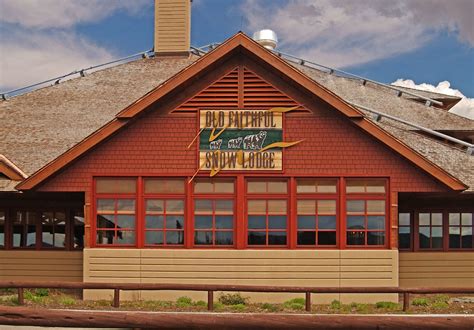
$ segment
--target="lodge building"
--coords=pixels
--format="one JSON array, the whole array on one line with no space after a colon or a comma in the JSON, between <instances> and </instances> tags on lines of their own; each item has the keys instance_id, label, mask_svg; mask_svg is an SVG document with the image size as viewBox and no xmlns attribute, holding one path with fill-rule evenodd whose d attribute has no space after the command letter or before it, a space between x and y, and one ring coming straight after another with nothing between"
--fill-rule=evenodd
<instances>
[{"instance_id":1,"label":"lodge building","mask_svg":"<svg viewBox=\"0 0 474 330\"><path fill-rule=\"evenodd\" d=\"M460 99L452 96L398 88L341 75L278 54L240 32L206 52L199 50L190 52L190 5L188 0L157 0L155 8L155 46L153 56L82 74L71 80L0 100L0 280L228 284L318 286L474 286L474 243L473 238L474 186L474 121L448 112ZM396 298L391 295L339 295L319 296L320 301L378 301ZM184 293L129 292L128 299L180 296ZM105 298L110 292L85 292L85 299ZM268 301L289 296L277 294L260 299Z\"/></svg>"}]
</instances>

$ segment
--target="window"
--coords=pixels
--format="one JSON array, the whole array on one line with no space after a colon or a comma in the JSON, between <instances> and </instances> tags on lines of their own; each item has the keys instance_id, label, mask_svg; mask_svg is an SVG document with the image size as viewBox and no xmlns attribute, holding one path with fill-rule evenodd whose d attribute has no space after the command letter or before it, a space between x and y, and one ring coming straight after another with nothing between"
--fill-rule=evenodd
<instances>
[{"instance_id":1,"label":"window","mask_svg":"<svg viewBox=\"0 0 474 330\"><path fill-rule=\"evenodd\" d=\"M288 184L286 180L271 181L249 180L247 184L247 244L250 246L286 246L288 243L288 202L287 198Z\"/></svg>"},{"instance_id":2,"label":"window","mask_svg":"<svg viewBox=\"0 0 474 330\"><path fill-rule=\"evenodd\" d=\"M135 244L135 199L97 199L97 244L122 244L131 245Z\"/></svg>"},{"instance_id":3,"label":"window","mask_svg":"<svg viewBox=\"0 0 474 330\"><path fill-rule=\"evenodd\" d=\"M399 213L399 246L400 250L422 251L453 251L474 248L473 231L474 222L472 212L459 210L436 211L425 209L420 211L405 212ZM411 220L414 214L414 221Z\"/></svg>"},{"instance_id":4,"label":"window","mask_svg":"<svg viewBox=\"0 0 474 330\"><path fill-rule=\"evenodd\" d=\"M36 244L36 216L35 212L27 211L17 211L13 220L13 242L12 246L15 248L35 248Z\"/></svg>"},{"instance_id":5,"label":"window","mask_svg":"<svg viewBox=\"0 0 474 330\"><path fill-rule=\"evenodd\" d=\"M41 248L66 248L66 215L64 211L47 211L45 212L41 212Z\"/></svg>"},{"instance_id":6,"label":"window","mask_svg":"<svg viewBox=\"0 0 474 330\"><path fill-rule=\"evenodd\" d=\"M5 246L5 219L6 221L5 213L4 211L0 211L0 248L4 248Z\"/></svg>"},{"instance_id":7,"label":"window","mask_svg":"<svg viewBox=\"0 0 474 330\"><path fill-rule=\"evenodd\" d=\"M193 219L194 229L194 245L199 247L212 246L217 246L222 247L229 246L233 246L235 240L234 235L235 221L234 216L235 212L234 197L235 186L233 180L226 180L198 179L194 185L194 215Z\"/></svg>"},{"instance_id":8,"label":"window","mask_svg":"<svg viewBox=\"0 0 474 330\"><path fill-rule=\"evenodd\" d=\"M234 244L233 234L234 232L234 204L233 200L222 200L218 199L214 200L210 199L196 199L194 205L194 245L225 245L230 246Z\"/></svg>"},{"instance_id":9,"label":"window","mask_svg":"<svg viewBox=\"0 0 474 330\"><path fill-rule=\"evenodd\" d=\"M424 212L422 213L418 213L418 241L420 249L443 249L443 214L440 212L434 212L432 213Z\"/></svg>"},{"instance_id":10,"label":"window","mask_svg":"<svg viewBox=\"0 0 474 330\"><path fill-rule=\"evenodd\" d=\"M336 246L336 200L297 200L297 245L328 246Z\"/></svg>"},{"instance_id":11,"label":"window","mask_svg":"<svg viewBox=\"0 0 474 330\"><path fill-rule=\"evenodd\" d=\"M75 249L83 249L84 247L84 235L85 231L84 224L84 213L82 209L78 209L80 210L73 210L72 223L72 233L73 231L72 248Z\"/></svg>"},{"instance_id":12,"label":"window","mask_svg":"<svg viewBox=\"0 0 474 330\"><path fill-rule=\"evenodd\" d=\"M411 213L399 213L398 220L399 243L399 249L410 249L412 245L411 244L412 239L411 230Z\"/></svg>"},{"instance_id":13,"label":"window","mask_svg":"<svg viewBox=\"0 0 474 330\"><path fill-rule=\"evenodd\" d=\"M348 179L346 183L346 246L382 246L386 244L385 235L386 237L386 213L385 180L358 180Z\"/></svg>"},{"instance_id":14,"label":"window","mask_svg":"<svg viewBox=\"0 0 474 330\"><path fill-rule=\"evenodd\" d=\"M449 249L460 249L473 248L473 213L449 213Z\"/></svg>"},{"instance_id":15,"label":"window","mask_svg":"<svg viewBox=\"0 0 474 330\"><path fill-rule=\"evenodd\" d=\"M337 242L337 214L336 210L337 190L337 179L297 179L297 246L336 246Z\"/></svg>"},{"instance_id":16,"label":"window","mask_svg":"<svg viewBox=\"0 0 474 330\"><path fill-rule=\"evenodd\" d=\"M297 179L297 194L304 193L337 193L337 179Z\"/></svg>"},{"instance_id":17,"label":"window","mask_svg":"<svg viewBox=\"0 0 474 330\"><path fill-rule=\"evenodd\" d=\"M149 246L158 245L156 246L173 245L184 245L184 200L180 199L147 199L145 205L146 205L145 210L145 245Z\"/></svg>"},{"instance_id":18,"label":"window","mask_svg":"<svg viewBox=\"0 0 474 330\"><path fill-rule=\"evenodd\" d=\"M145 246L183 246L185 237L185 183L184 179L174 178L148 178L144 180L145 204Z\"/></svg>"},{"instance_id":19,"label":"window","mask_svg":"<svg viewBox=\"0 0 474 330\"><path fill-rule=\"evenodd\" d=\"M99 245L135 245L136 241L136 179L130 178L100 178L96 180L96 231L96 243Z\"/></svg>"}]
</instances>

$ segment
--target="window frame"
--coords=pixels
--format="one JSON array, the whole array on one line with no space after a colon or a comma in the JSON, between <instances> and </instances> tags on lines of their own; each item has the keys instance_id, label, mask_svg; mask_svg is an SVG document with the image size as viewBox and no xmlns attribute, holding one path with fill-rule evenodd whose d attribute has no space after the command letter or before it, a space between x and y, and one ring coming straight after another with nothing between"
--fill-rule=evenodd
<instances>
[{"instance_id":1,"label":"window frame","mask_svg":"<svg viewBox=\"0 0 474 330\"><path fill-rule=\"evenodd\" d=\"M389 179L385 177L344 177L342 180L341 195L341 230L340 237L341 235L340 248L343 249L387 249L390 245L391 228L390 221L391 217L390 210L390 190ZM353 231L365 232L364 245L351 245L347 244L347 232L350 231L347 227L347 201L352 200L364 200L364 218L365 228L362 230L355 230ZM367 211L367 200L385 200L385 216L384 230L372 230L368 229L368 218L371 214ZM384 181L384 192L347 192L347 183L352 180L355 180L368 182L375 181ZM384 245L368 245L368 232L384 232ZM366 183L364 187L368 187Z\"/></svg>"},{"instance_id":2,"label":"window frame","mask_svg":"<svg viewBox=\"0 0 474 330\"><path fill-rule=\"evenodd\" d=\"M424 207L410 210L405 209L399 210L399 213L409 213L412 215L411 228L411 249L398 249L402 252L470 252L474 251L474 209L464 208L456 209L452 207L440 208L435 208ZM473 232L473 248L449 248L449 213L471 213L473 220L472 224ZM442 213L442 230L443 238L442 236L443 247L434 249L432 248L420 248L419 243L419 213Z\"/></svg>"},{"instance_id":3,"label":"window frame","mask_svg":"<svg viewBox=\"0 0 474 330\"><path fill-rule=\"evenodd\" d=\"M184 221L188 223L188 233L190 234L185 235L185 246L194 249L233 249L237 248L238 235L237 237L238 230L237 227L237 178L233 176L231 177L222 177L218 178L202 177L195 178L196 181L192 181L190 185L189 201L190 209L188 213L188 221ZM233 204L233 225L232 229L233 245L215 245L215 234L216 230L215 225L215 200L232 200ZM213 234L213 243L208 245L204 244L195 244L195 234L196 230L195 225L195 200L212 200L213 210L212 214L213 224L212 229L199 229L198 231L208 232L211 231ZM233 192L216 192L214 186L212 192L195 192L195 184L199 181L224 182L232 182L233 186ZM186 242L186 238L188 238L188 242ZM231 231L229 230L221 230L224 231Z\"/></svg>"},{"instance_id":4,"label":"window frame","mask_svg":"<svg viewBox=\"0 0 474 330\"><path fill-rule=\"evenodd\" d=\"M131 176L117 177L98 176L93 178L93 202L91 222L91 230L92 228L90 243L91 247L110 248L120 248L141 247L139 246L141 231L141 219L139 207L139 196L143 194L139 194L143 178ZM133 199L135 202L135 230L134 228L135 236L135 240L134 244L99 244L97 241L97 236L99 229L97 226L97 218L98 214L97 209L99 199L114 199L114 213L117 205L116 199ZM135 179L135 193L97 193L96 184L98 179L114 180L127 179ZM114 225L114 232L118 231L117 230Z\"/></svg>"},{"instance_id":5,"label":"window frame","mask_svg":"<svg viewBox=\"0 0 474 330\"><path fill-rule=\"evenodd\" d=\"M338 177L295 177L295 195L294 199L295 201L294 220L295 236L294 240L296 249L340 249L342 237L341 233L341 182L342 180ZM298 227L298 200L308 200L315 201L316 205L316 213L315 215L316 225L314 229L308 229L300 230ZM336 204L335 216L336 218L336 226L334 230L330 229L319 230L319 217L317 203L320 200L334 200ZM298 180L325 180L327 181L334 180L336 185L336 191L331 193L329 192L297 192ZM312 245L302 245L298 244L298 231L314 231L316 236L316 244ZM325 232L335 232L336 236L336 245L320 245L317 236L320 231Z\"/></svg>"},{"instance_id":6,"label":"window frame","mask_svg":"<svg viewBox=\"0 0 474 330\"><path fill-rule=\"evenodd\" d=\"M245 249L292 249L291 242L293 240L291 227L292 223L292 213L291 204L292 198L291 193L290 178L272 177L246 177L244 187L244 198L243 241ZM268 222L269 213L268 212L268 200L286 200L286 230L278 229L269 229ZM261 229L249 230L249 224L248 219L249 215L248 204L251 200L266 200L266 209L265 213L266 221L266 226L265 230ZM272 231L277 232L286 232L286 245L272 245L268 244L268 233ZM261 232L265 231L266 235L265 237L266 243L265 245L252 245L248 243L248 239L249 231ZM286 193L279 192L275 193L268 192L268 182L285 181L287 188ZM248 183L254 181L252 182L264 181L267 187L267 191L263 193L248 192Z\"/></svg>"}]
</instances>

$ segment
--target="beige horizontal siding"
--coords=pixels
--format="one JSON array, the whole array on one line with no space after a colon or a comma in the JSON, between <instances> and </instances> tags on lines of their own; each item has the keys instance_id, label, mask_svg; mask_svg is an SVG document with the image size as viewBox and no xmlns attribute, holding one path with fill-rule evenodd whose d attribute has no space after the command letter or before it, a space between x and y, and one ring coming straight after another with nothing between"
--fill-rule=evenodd
<instances>
[{"instance_id":1,"label":"beige horizontal siding","mask_svg":"<svg viewBox=\"0 0 474 330\"><path fill-rule=\"evenodd\" d=\"M474 252L449 252L445 253L441 252L405 252L399 254L400 271L400 286L407 287L425 287L434 286L439 287L443 286L448 287L461 286L474 287Z\"/></svg>"},{"instance_id":2,"label":"beige horizontal siding","mask_svg":"<svg viewBox=\"0 0 474 330\"><path fill-rule=\"evenodd\" d=\"M79 251L29 251L9 250L7 251L0 251L0 280L23 280L46 281L69 281L80 282L83 278L83 253Z\"/></svg>"},{"instance_id":3,"label":"beige horizontal siding","mask_svg":"<svg viewBox=\"0 0 474 330\"><path fill-rule=\"evenodd\" d=\"M168 249L164 250L150 249L85 249L84 254L84 280L88 282L166 283L203 284L277 285L284 286L324 286L328 287L349 286L398 286L398 250L368 251L314 250L200 250ZM175 299L180 296L187 295L197 299L205 299L207 293L179 292L140 292L126 293L125 299ZM348 302L363 301L397 300L395 295L357 295L315 295L315 301L329 302L336 298ZM302 295L288 294L243 294L255 301L272 301L286 299ZM111 298L111 291L94 291L90 290L85 293L85 299Z\"/></svg>"}]
</instances>

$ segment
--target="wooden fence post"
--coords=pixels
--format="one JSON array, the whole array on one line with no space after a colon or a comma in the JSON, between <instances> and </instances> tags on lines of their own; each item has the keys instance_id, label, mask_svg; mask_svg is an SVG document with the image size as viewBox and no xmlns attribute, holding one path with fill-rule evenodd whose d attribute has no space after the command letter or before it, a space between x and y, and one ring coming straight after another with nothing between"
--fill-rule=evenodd
<instances>
[{"instance_id":1,"label":"wooden fence post","mask_svg":"<svg viewBox=\"0 0 474 330\"><path fill-rule=\"evenodd\" d=\"M311 292L306 292L305 295L305 303L306 311L310 312L311 310Z\"/></svg>"},{"instance_id":2,"label":"wooden fence post","mask_svg":"<svg viewBox=\"0 0 474 330\"><path fill-rule=\"evenodd\" d=\"M408 292L404 292L403 295L403 311L405 311L405 312L409 309L410 303L409 298L410 300L409 295L409 293Z\"/></svg>"},{"instance_id":3,"label":"wooden fence post","mask_svg":"<svg viewBox=\"0 0 474 330\"><path fill-rule=\"evenodd\" d=\"M214 299L213 291L208 291L208 310L211 311L214 309L213 301Z\"/></svg>"},{"instance_id":4,"label":"wooden fence post","mask_svg":"<svg viewBox=\"0 0 474 330\"><path fill-rule=\"evenodd\" d=\"M20 305L24 305L24 289L22 288L18 288L17 293L18 291L18 304Z\"/></svg>"},{"instance_id":5,"label":"wooden fence post","mask_svg":"<svg viewBox=\"0 0 474 330\"><path fill-rule=\"evenodd\" d=\"M120 289L114 289L113 306L115 308L121 307L120 306Z\"/></svg>"}]
</instances>

